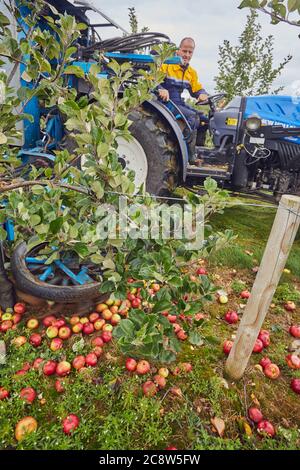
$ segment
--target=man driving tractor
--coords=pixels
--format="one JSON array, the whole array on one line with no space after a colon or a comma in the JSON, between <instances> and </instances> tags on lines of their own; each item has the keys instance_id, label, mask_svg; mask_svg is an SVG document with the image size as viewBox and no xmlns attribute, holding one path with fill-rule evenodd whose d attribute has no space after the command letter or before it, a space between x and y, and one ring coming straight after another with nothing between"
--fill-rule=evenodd
<instances>
[{"instance_id":1,"label":"man driving tractor","mask_svg":"<svg viewBox=\"0 0 300 470\"><path fill-rule=\"evenodd\" d=\"M162 71L167 73L163 84L158 87L159 97L166 102L171 100L175 103L187 120L192 130L191 134L187 141L189 148L189 163L196 165L200 163L196 156L195 149L196 143L200 146L205 144L206 131L208 127L208 118L202 113L194 109L186 104L182 96L183 91L187 90L192 97L196 98L198 103L207 101L208 97L207 93L198 79L197 73L189 64L195 49L195 42L190 36L182 39L176 54L182 58L182 64L162 64Z\"/></svg>"}]
</instances>

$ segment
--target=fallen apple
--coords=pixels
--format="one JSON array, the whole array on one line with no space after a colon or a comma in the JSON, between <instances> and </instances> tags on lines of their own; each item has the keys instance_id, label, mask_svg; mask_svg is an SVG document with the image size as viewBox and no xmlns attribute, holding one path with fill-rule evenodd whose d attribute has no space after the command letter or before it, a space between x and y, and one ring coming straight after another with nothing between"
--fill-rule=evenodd
<instances>
[{"instance_id":1,"label":"fallen apple","mask_svg":"<svg viewBox=\"0 0 300 470\"><path fill-rule=\"evenodd\" d=\"M296 338L300 338L300 326L298 325L292 325L289 329L289 333L294 337Z\"/></svg>"},{"instance_id":2,"label":"fallen apple","mask_svg":"<svg viewBox=\"0 0 300 470\"><path fill-rule=\"evenodd\" d=\"M57 365L56 361L50 360L46 362L43 367L43 371L44 375L48 376L51 375L55 374Z\"/></svg>"},{"instance_id":3,"label":"fallen apple","mask_svg":"<svg viewBox=\"0 0 300 470\"><path fill-rule=\"evenodd\" d=\"M223 344L223 351L226 355L230 355L229 354L233 346L233 342L229 340L226 340Z\"/></svg>"},{"instance_id":4,"label":"fallen apple","mask_svg":"<svg viewBox=\"0 0 300 470\"><path fill-rule=\"evenodd\" d=\"M156 386L154 382L149 380L150 381L146 381L142 386L143 392L146 397L150 397L154 396L157 392L158 391Z\"/></svg>"},{"instance_id":5,"label":"fallen apple","mask_svg":"<svg viewBox=\"0 0 300 470\"><path fill-rule=\"evenodd\" d=\"M103 351L102 347L98 346L96 346L94 347L92 352L99 358L102 355Z\"/></svg>"},{"instance_id":6,"label":"fallen apple","mask_svg":"<svg viewBox=\"0 0 300 470\"><path fill-rule=\"evenodd\" d=\"M69 323L73 326L78 323L80 322L80 317L78 315L74 315L70 318Z\"/></svg>"},{"instance_id":7,"label":"fallen apple","mask_svg":"<svg viewBox=\"0 0 300 470\"><path fill-rule=\"evenodd\" d=\"M224 318L227 323L231 324L235 324L239 321L239 317L236 311L230 310L225 314Z\"/></svg>"},{"instance_id":8,"label":"fallen apple","mask_svg":"<svg viewBox=\"0 0 300 470\"><path fill-rule=\"evenodd\" d=\"M63 381L61 379L57 379L55 382L55 388L58 393L62 393L66 390L65 389L63 385Z\"/></svg>"},{"instance_id":9,"label":"fallen apple","mask_svg":"<svg viewBox=\"0 0 300 470\"><path fill-rule=\"evenodd\" d=\"M83 325L83 333L87 335L89 335L93 333L94 331L94 327L93 323L89 322Z\"/></svg>"},{"instance_id":10,"label":"fallen apple","mask_svg":"<svg viewBox=\"0 0 300 470\"><path fill-rule=\"evenodd\" d=\"M272 364L268 364L264 369L264 374L269 378L274 380L278 378L280 375L280 371L279 367L275 364L271 363Z\"/></svg>"},{"instance_id":11,"label":"fallen apple","mask_svg":"<svg viewBox=\"0 0 300 470\"><path fill-rule=\"evenodd\" d=\"M34 389L31 387L24 387L20 392L20 398L27 402L29 404L33 403L36 397L36 393Z\"/></svg>"},{"instance_id":12,"label":"fallen apple","mask_svg":"<svg viewBox=\"0 0 300 470\"><path fill-rule=\"evenodd\" d=\"M296 304L292 301L287 301L284 305L285 310L287 311L291 311L291 312L296 310Z\"/></svg>"},{"instance_id":13,"label":"fallen apple","mask_svg":"<svg viewBox=\"0 0 300 470\"><path fill-rule=\"evenodd\" d=\"M101 336L101 337L105 344L106 343L110 342L112 339L112 335L111 331L103 331L102 335Z\"/></svg>"},{"instance_id":14,"label":"fallen apple","mask_svg":"<svg viewBox=\"0 0 300 470\"><path fill-rule=\"evenodd\" d=\"M137 365L137 361L135 359L131 358L127 358L126 361L125 366L128 371L133 372L136 370Z\"/></svg>"},{"instance_id":15,"label":"fallen apple","mask_svg":"<svg viewBox=\"0 0 300 470\"><path fill-rule=\"evenodd\" d=\"M37 333L33 333L30 337L29 340L30 344L35 347L37 347L41 345L42 343L42 337L41 335Z\"/></svg>"},{"instance_id":16,"label":"fallen apple","mask_svg":"<svg viewBox=\"0 0 300 470\"><path fill-rule=\"evenodd\" d=\"M99 313L95 312L91 313L89 316L89 320L91 323L95 323L100 317Z\"/></svg>"},{"instance_id":17,"label":"fallen apple","mask_svg":"<svg viewBox=\"0 0 300 470\"><path fill-rule=\"evenodd\" d=\"M57 337L59 329L55 326L49 326L46 331L46 333L47 337L51 339Z\"/></svg>"},{"instance_id":18,"label":"fallen apple","mask_svg":"<svg viewBox=\"0 0 300 470\"><path fill-rule=\"evenodd\" d=\"M257 427L257 431L261 434L266 435L270 437L274 437L276 432L274 427L269 421L265 420L259 422Z\"/></svg>"},{"instance_id":19,"label":"fallen apple","mask_svg":"<svg viewBox=\"0 0 300 470\"><path fill-rule=\"evenodd\" d=\"M61 377L65 377L67 375L71 372L71 364L67 361L62 361L58 363L56 369L56 374Z\"/></svg>"},{"instance_id":20,"label":"fallen apple","mask_svg":"<svg viewBox=\"0 0 300 470\"><path fill-rule=\"evenodd\" d=\"M219 296L218 299L220 304L227 304L228 302L228 296L224 294L223 294Z\"/></svg>"},{"instance_id":21,"label":"fallen apple","mask_svg":"<svg viewBox=\"0 0 300 470\"><path fill-rule=\"evenodd\" d=\"M39 323L37 319L33 318L32 318L27 321L26 326L29 329L37 329L39 327Z\"/></svg>"},{"instance_id":22,"label":"fallen apple","mask_svg":"<svg viewBox=\"0 0 300 470\"><path fill-rule=\"evenodd\" d=\"M113 314L112 313L109 309L107 309L103 311L102 312L101 314L103 319L107 321L111 319Z\"/></svg>"},{"instance_id":23,"label":"fallen apple","mask_svg":"<svg viewBox=\"0 0 300 470\"><path fill-rule=\"evenodd\" d=\"M164 368L160 368L158 371L158 374L165 378L167 378L169 374L169 370L167 368L163 367Z\"/></svg>"},{"instance_id":24,"label":"fallen apple","mask_svg":"<svg viewBox=\"0 0 300 470\"><path fill-rule=\"evenodd\" d=\"M31 417L32 416L28 416L23 418L17 423L15 430L15 436L17 441L21 441L22 440L29 434L36 431L38 424L35 418Z\"/></svg>"},{"instance_id":25,"label":"fallen apple","mask_svg":"<svg viewBox=\"0 0 300 470\"><path fill-rule=\"evenodd\" d=\"M12 344L16 347L17 347L17 348L22 346L23 345L27 342L27 338L24 336L19 336L17 337L12 340Z\"/></svg>"},{"instance_id":26,"label":"fallen apple","mask_svg":"<svg viewBox=\"0 0 300 470\"><path fill-rule=\"evenodd\" d=\"M257 339L254 345L253 349L253 353L261 353L264 348L264 346L263 342L259 339Z\"/></svg>"},{"instance_id":27,"label":"fallen apple","mask_svg":"<svg viewBox=\"0 0 300 470\"><path fill-rule=\"evenodd\" d=\"M94 324L94 328L96 331L100 331L106 323L104 319L101 319L97 320Z\"/></svg>"},{"instance_id":28,"label":"fallen apple","mask_svg":"<svg viewBox=\"0 0 300 470\"><path fill-rule=\"evenodd\" d=\"M12 328L13 326L13 322L10 320L5 320L7 321L3 321L0 326L1 331L5 333L6 332Z\"/></svg>"},{"instance_id":29,"label":"fallen apple","mask_svg":"<svg viewBox=\"0 0 300 470\"><path fill-rule=\"evenodd\" d=\"M93 338L91 342L92 345L95 346L103 347L104 343L101 337L100 336L96 336L98 337Z\"/></svg>"},{"instance_id":30,"label":"fallen apple","mask_svg":"<svg viewBox=\"0 0 300 470\"><path fill-rule=\"evenodd\" d=\"M86 358L85 356L86 365L88 366L95 367L97 365L98 359L98 358L96 354L92 352L92 353L87 354Z\"/></svg>"},{"instance_id":31,"label":"fallen apple","mask_svg":"<svg viewBox=\"0 0 300 470\"><path fill-rule=\"evenodd\" d=\"M294 378L293 380L292 378L291 385L290 383L291 388L295 393L300 395L300 378Z\"/></svg>"},{"instance_id":32,"label":"fallen apple","mask_svg":"<svg viewBox=\"0 0 300 470\"><path fill-rule=\"evenodd\" d=\"M295 354L290 354L286 356L286 361L289 367L293 369L300 369L300 357Z\"/></svg>"},{"instance_id":33,"label":"fallen apple","mask_svg":"<svg viewBox=\"0 0 300 470\"><path fill-rule=\"evenodd\" d=\"M72 333L71 329L67 326L61 326L59 329L58 334L59 338L64 339L69 339L72 334Z\"/></svg>"},{"instance_id":34,"label":"fallen apple","mask_svg":"<svg viewBox=\"0 0 300 470\"><path fill-rule=\"evenodd\" d=\"M166 379L160 375L158 374L156 374L153 378L153 380L156 386L160 389L164 389L166 386Z\"/></svg>"},{"instance_id":35,"label":"fallen apple","mask_svg":"<svg viewBox=\"0 0 300 470\"><path fill-rule=\"evenodd\" d=\"M150 372L150 365L148 361L144 360L140 360L137 364L136 369L136 373L139 375L144 375Z\"/></svg>"},{"instance_id":36,"label":"fallen apple","mask_svg":"<svg viewBox=\"0 0 300 470\"><path fill-rule=\"evenodd\" d=\"M79 370L83 367L85 366L86 361L85 356L81 355L74 358L72 363L73 367L77 370Z\"/></svg>"},{"instance_id":37,"label":"fallen apple","mask_svg":"<svg viewBox=\"0 0 300 470\"><path fill-rule=\"evenodd\" d=\"M101 303L102 304L98 304L95 309L96 312L101 313L108 308L107 304Z\"/></svg>"},{"instance_id":38,"label":"fallen apple","mask_svg":"<svg viewBox=\"0 0 300 470\"><path fill-rule=\"evenodd\" d=\"M16 303L13 308L14 312L22 315L26 312L26 307L24 303L19 303L21 302L17 303Z\"/></svg>"},{"instance_id":39,"label":"fallen apple","mask_svg":"<svg viewBox=\"0 0 300 470\"><path fill-rule=\"evenodd\" d=\"M57 319L54 315L49 315L45 317L44 317L42 321L43 325L47 328L52 325L53 325L54 321L55 323Z\"/></svg>"},{"instance_id":40,"label":"fallen apple","mask_svg":"<svg viewBox=\"0 0 300 470\"><path fill-rule=\"evenodd\" d=\"M74 414L70 414L63 420L62 424L63 428L63 432L66 434L70 434L75 430L77 429L80 423L80 421L78 417Z\"/></svg>"},{"instance_id":41,"label":"fallen apple","mask_svg":"<svg viewBox=\"0 0 300 470\"><path fill-rule=\"evenodd\" d=\"M73 333L78 334L76 333L80 333L83 329L83 324L80 322L76 323L76 324L72 326L72 329Z\"/></svg>"},{"instance_id":42,"label":"fallen apple","mask_svg":"<svg viewBox=\"0 0 300 470\"><path fill-rule=\"evenodd\" d=\"M3 400L9 397L10 393L9 392L6 388L2 387L0 387L0 400Z\"/></svg>"},{"instance_id":43,"label":"fallen apple","mask_svg":"<svg viewBox=\"0 0 300 470\"><path fill-rule=\"evenodd\" d=\"M32 367L34 368L32 369L39 370L41 365L44 361L44 359L40 358L36 358L33 363Z\"/></svg>"},{"instance_id":44,"label":"fallen apple","mask_svg":"<svg viewBox=\"0 0 300 470\"><path fill-rule=\"evenodd\" d=\"M52 339L50 345L50 349L53 351L57 351L63 347L63 340L60 338L57 337Z\"/></svg>"},{"instance_id":45,"label":"fallen apple","mask_svg":"<svg viewBox=\"0 0 300 470\"><path fill-rule=\"evenodd\" d=\"M252 421L257 424L263 421L263 416L261 412L258 408L252 407L251 406L248 410L248 415L251 420Z\"/></svg>"},{"instance_id":46,"label":"fallen apple","mask_svg":"<svg viewBox=\"0 0 300 470\"><path fill-rule=\"evenodd\" d=\"M272 361L267 357L265 357L261 359L259 363L263 368L263 369L268 365L272 363Z\"/></svg>"},{"instance_id":47,"label":"fallen apple","mask_svg":"<svg viewBox=\"0 0 300 470\"><path fill-rule=\"evenodd\" d=\"M240 293L240 297L243 299L249 299L249 298L251 294L248 290L245 290Z\"/></svg>"}]
</instances>

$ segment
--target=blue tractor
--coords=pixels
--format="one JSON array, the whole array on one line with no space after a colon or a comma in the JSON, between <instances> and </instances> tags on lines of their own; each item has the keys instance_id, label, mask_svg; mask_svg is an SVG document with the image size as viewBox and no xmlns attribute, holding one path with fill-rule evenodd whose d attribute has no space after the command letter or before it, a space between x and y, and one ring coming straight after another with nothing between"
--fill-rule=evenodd
<instances>
[{"instance_id":1,"label":"blue tractor","mask_svg":"<svg viewBox=\"0 0 300 470\"><path fill-rule=\"evenodd\" d=\"M300 194L300 98L288 96L270 96L236 97L224 107L224 93L209 97L209 130L213 143L212 147L198 146L194 149L202 161L200 166L189 165L191 130L187 121L175 104L161 102L154 93L151 101L144 102L142 106L130 115L132 140L128 142L122 139L118 141L119 159L125 171L134 169L136 186L143 184L149 193L164 197L178 186L201 186L206 177L213 177L222 187L250 193L262 189L267 190L278 199L282 193ZM93 55L96 50L104 51L106 66L103 70L103 78L109 78L112 71L108 65L112 59L122 62L131 62L136 69L148 68L154 56L136 53L139 48L147 48L164 41L169 42L169 38L163 34L149 32L131 35L101 11L84 1L71 3L65 0L49 0L46 2L62 13L66 12L87 25L77 44L77 52L74 56L74 63L86 72L94 61ZM25 243L16 248L12 258L12 269L17 286L23 291L48 300L69 302L69 299L92 298L97 295L101 281L101 275L95 266L82 265L71 259L62 259L49 266L33 252L27 253ZM33 115L33 121L24 123L24 136L20 151L24 165L32 162L37 166L51 165L54 159L54 149L71 148L74 143L64 128L63 117L59 111L43 109L37 99L32 99L24 110ZM111 39L100 39L99 28L116 27L122 34ZM76 87L80 95L88 95L89 91L85 79L73 76L72 87ZM90 10L98 13L102 23L92 24L87 14ZM39 127L42 115L48 124L44 130ZM9 238L13 240L13 227L8 227ZM56 16L50 8L44 13L48 16ZM169 62L178 63L179 57L173 57ZM38 25L43 28L43 19ZM84 160L80 163L84 171ZM6 299L6 305L12 302Z\"/></svg>"}]
</instances>

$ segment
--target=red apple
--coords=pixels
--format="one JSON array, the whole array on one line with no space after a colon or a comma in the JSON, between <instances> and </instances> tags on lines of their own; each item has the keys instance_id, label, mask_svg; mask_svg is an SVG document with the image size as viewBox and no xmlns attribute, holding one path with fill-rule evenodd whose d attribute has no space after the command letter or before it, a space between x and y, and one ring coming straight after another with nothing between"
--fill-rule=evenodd
<instances>
[{"instance_id":1,"label":"red apple","mask_svg":"<svg viewBox=\"0 0 300 470\"><path fill-rule=\"evenodd\" d=\"M144 395L148 397L150 397L154 396L157 392L157 388L154 382L149 380L144 383L142 387Z\"/></svg>"},{"instance_id":2,"label":"red apple","mask_svg":"<svg viewBox=\"0 0 300 470\"><path fill-rule=\"evenodd\" d=\"M262 341L264 347L268 347L270 344L270 335L265 332L260 332L259 336L258 337L259 340Z\"/></svg>"},{"instance_id":3,"label":"red apple","mask_svg":"<svg viewBox=\"0 0 300 470\"><path fill-rule=\"evenodd\" d=\"M201 268L201 267L197 269L196 273L198 276L201 275L207 275L207 272L205 268Z\"/></svg>"},{"instance_id":4,"label":"red apple","mask_svg":"<svg viewBox=\"0 0 300 470\"><path fill-rule=\"evenodd\" d=\"M265 358L262 358L259 364L263 367L263 369L268 365L272 363L272 361L267 357L263 357Z\"/></svg>"},{"instance_id":5,"label":"red apple","mask_svg":"<svg viewBox=\"0 0 300 470\"><path fill-rule=\"evenodd\" d=\"M264 347L263 342L259 339L257 339L254 346L253 351L253 353L258 353L262 352L262 351Z\"/></svg>"},{"instance_id":6,"label":"red apple","mask_svg":"<svg viewBox=\"0 0 300 470\"><path fill-rule=\"evenodd\" d=\"M134 298L131 302L132 308L139 308L141 305L141 300L138 298Z\"/></svg>"},{"instance_id":7,"label":"red apple","mask_svg":"<svg viewBox=\"0 0 300 470\"><path fill-rule=\"evenodd\" d=\"M49 315L45 317L44 317L42 321L43 325L47 328L52 325L53 325L54 321L55 323L57 319L56 318L54 315Z\"/></svg>"},{"instance_id":8,"label":"red apple","mask_svg":"<svg viewBox=\"0 0 300 470\"><path fill-rule=\"evenodd\" d=\"M15 313L23 315L26 311L26 307L24 303L16 303L14 306L14 311Z\"/></svg>"},{"instance_id":9,"label":"red apple","mask_svg":"<svg viewBox=\"0 0 300 470\"><path fill-rule=\"evenodd\" d=\"M36 393L34 389L31 387L26 387L22 389L20 393L20 398L30 404L34 401L36 397Z\"/></svg>"},{"instance_id":10,"label":"red apple","mask_svg":"<svg viewBox=\"0 0 300 470\"><path fill-rule=\"evenodd\" d=\"M33 318L32 318L28 320L26 326L29 329L37 329L39 327L39 323L37 319Z\"/></svg>"},{"instance_id":11,"label":"red apple","mask_svg":"<svg viewBox=\"0 0 300 470\"><path fill-rule=\"evenodd\" d=\"M156 385L159 389L162 389L166 387L166 379L160 375L158 374L156 374L153 378L153 380Z\"/></svg>"},{"instance_id":12,"label":"red apple","mask_svg":"<svg viewBox=\"0 0 300 470\"><path fill-rule=\"evenodd\" d=\"M93 333L94 331L94 327L93 323L88 322L83 325L83 333L87 335L89 335Z\"/></svg>"},{"instance_id":13,"label":"red apple","mask_svg":"<svg viewBox=\"0 0 300 470\"><path fill-rule=\"evenodd\" d=\"M296 338L300 338L300 326L298 325L292 325L289 330L289 331L292 336Z\"/></svg>"},{"instance_id":14,"label":"red apple","mask_svg":"<svg viewBox=\"0 0 300 470\"><path fill-rule=\"evenodd\" d=\"M70 414L64 419L62 423L63 427L63 431L64 433L69 435L70 434L75 430L77 429L80 423L80 421L78 417L74 414Z\"/></svg>"},{"instance_id":15,"label":"red apple","mask_svg":"<svg viewBox=\"0 0 300 470\"><path fill-rule=\"evenodd\" d=\"M0 387L0 400L3 400L9 397L10 394L8 390L3 387Z\"/></svg>"},{"instance_id":16,"label":"red apple","mask_svg":"<svg viewBox=\"0 0 300 470\"><path fill-rule=\"evenodd\" d=\"M269 421L265 420L264 420L260 422L259 422L257 427L257 431L261 434L266 435L270 437L274 437L275 435L275 430L273 426Z\"/></svg>"},{"instance_id":17,"label":"red apple","mask_svg":"<svg viewBox=\"0 0 300 470\"><path fill-rule=\"evenodd\" d=\"M126 362L125 366L128 371L132 372L136 370L137 365L137 361L135 359L131 358L128 358L127 357Z\"/></svg>"},{"instance_id":18,"label":"red apple","mask_svg":"<svg viewBox=\"0 0 300 470\"><path fill-rule=\"evenodd\" d=\"M170 323L175 324L177 320L177 315L173 315L169 314L168 316L167 314L167 318Z\"/></svg>"},{"instance_id":19,"label":"red apple","mask_svg":"<svg viewBox=\"0 0 300 470\"><path fill-rule=\"evenodd\" d=\"M55 382L55 388L58 393L62 393L66 390L65 389L63 385L63 381L61 379L57 379Z\"/></svg>"},{"instance_id":20,"label":"red apple","mask_svg":"<svg viewBox=\"0 0 300 470\"><path fill-rule=\"evenodd\" d=\"M15 430L15 436L17 441L21 441L22 440L28 435L33 432L35 432L38 426L38 424L34 417L28 416L23 418L17 423Z\"/></svg>"},{"instance_id":21,"label":"red apple","mask_svg":"<svg viewBox=\"0 0 300 470\"><path fill-rule=\"evenodd\" d=\"M249 299L249 298L251 294L248 290L245 290L240 293L240 297L243 299Z\"/></svg>"},{"instance_id":22,"label":"red apple","mask_svg":"<svg viewBox=\"0 0 300 470\"><path fill-rule=\"evenodd\" d=\"M294 302L292 301L287 301L284 305L285 310L290 311L294 311L296 310L296 306Z\"/></svg>"},{"instance_id":23,"label":"red apple","mask_svg":"<svg viewBox=\"0 0 300 470\"><path fill-rule=\"evenodd\" d=\"M300 378L294 378L291 382L291 388L295 393L300 395Z\"/></svg>"},{"instance_id":24,"label":"red apple","mask_svg":"<svg viewBox=\"0 0 300 470\"><path fill-rule=\"evenodd\" d=\"M183 329L182 329L178 331L177 334L178 339L183 341L187 339L188 336L187 335Z\"/></svg>"},{"instance_id":25,"label":"red apple","mask_svg":"<svg viewBox=\"0 0 300 470\"><path fill-rule=\"evenodd\" d=\"M137 364L136 369L137 374L142 375L149 373L150 369L150 365L148 361L144 360L140 360Z\"/></svg>"},{"instance_id":26,"label":"red apple","mask_svg":"<svg viewBox=\"0 0 300 470\"><path fill-rule=\"evenodd\" d=\"M248 410L248 415L251 420L255 423L260 423L262 420L263 422L263 416L261 412L258 408L252 407L251 406Z\"/></svg>"},{"instance_id":27,"label":"red apple","mask_svg":"<svg viewBox=\"0 0 300 470\"><path fill-rule=\"evenodd\" d=\"M72 333L71 329L67 326L61 326L59 329L58 334L59 338L64 339L69 339Z\"/></svg>"},{"instance_id":28,"label":"red apple","mask_svg":"<svg viewBox=\"0 0 300 470\"><path fill-rule=\"evenodd\" d=\"M225 315L224 319L225 319L226 322L230 324L234 324L238 322L239 318L237 312L233 311L234 310L229 310Z\"/></svg>"},{"instance_id":29,"label":"red apple","mask_svg":"<svg viewBox=\"0 0 300 470\"><path fill-rule=\"evenodd\" d=\"M96 354L92 352L92 353L87 354L86 358L85 356L86 365L89 366L93 367L97 365L98 359L97 355Z\"/></svg>"},{"instance_id":30,"label":"red apple","mask_svg":"<svg viewBox=\"0 0 300 470\"><path fill-rule=\"evenodd\" d=\"M264 369L264 373L268 378L276 380L280 375L280 371L279 367L275 364L271 363L272 364L268 364Z\"/></svg>"},{"instance_id":31,"label":"red apple","mask_svg":"<svg viewBox=\"0 0 300 470\"><path fill-rule=\"evenodd\" d=\"M286 356L286 361L289 367L293 369L300 369L300 357L295 354L290 354Z\"/></svg>"},{"instance_id":32,"label":"red apple","mask_svg":"<svg viewBox=\"0 0 300 470\"><path fill-rule=\"evenodd\" d=\"M179 363L179 367L182 371L186 373L190 373L192 370L192 365L189 363Z\"/></svg>"},{"instance_id":33,"label":"red apple","mask_svg":"<svg viewBox=\"0 0 300 470\"><path fill-rule=\"evenodd\" d=\"M111 311L113 315L118 313L119 309L118 306L114 305L111 307L110 306L110 311Z\"/></svg>"},{"instance_id":34,"label":"red apple","mask_svg":"<svg viewBox=\"0 0 300 470\"><path fill-rule=\"evenodd\" d=\"M54 338L53 338L50 344L50 348L52 351L56 351L62 348L63 346L63 340L60 338L56 338L58 337Z\"/></svg>"},{"instance_id":35,"label":"red apple","mask_svg":"<svg viewBox=\"0 0 300 470\"><path fill-rule=\"evenodd\" d=\"M98 337L93 338L91 342L92 345L95 346L103 347L104 343L101 337L100 336L96 336Z\"/></svg>"},{"instance_id":36,"label":"red apple","mask_svg":"<svg viewBox=\"0 0 300 470\"><path fill-rule=\"evenodd\" d=\"M226 355L230 355L229 354L232 348L233 344L233 342L229 340L226 340L223 344L223 351Z\"/></svg>"},{"instance_id":37,"label":"red apple","mask_svg":"<svg viewBox=\"0 0 300 470\"><path fill-rule=\"evenodd\" d=\"M12 328L13 324L14 323L10 320L6 320L2 322L0 327L1 331L5 333L6 332L10 329Z\"/></svg>"},{"instance_id":38,"label":"red apple","mask_svg":"<svg viewBox=\"0 0 300 470\"><path fill-rule=\"evenodd\" d=\"M85 361L86 363L85 356L81 355L74 358L72 363L73 367L77 370L79 370L83 367L85 366Z\"/></svg>"},{"instance_id":39,"label":"red apple","mask_svg":"<svg viewBox=\"0 0 300 470\"><path fill-rule=\"evenodd\" d=\"M164 450L179 450L174 446L169 446Z\"/></svg>"},{"instance_id":40,"label":"red apple","mask_svg":"<svg viewBox=\"0 0 300 470\"><path fill-rule=\"evenodd\" d=\"M89 319L91 323L95 323L95 321L97 321L100 317L99 313L95 312L93 314L92 312L89 316Z\"/></svg>"},{"instance_id":41,"label":"red apple","mask_svg":"<svg viewBox=\"0 0 300 470\"><path fill-rule=\"evenodd\" d=\"M112 335L111 331L103 331L102 335L101 336L101 337L105 344L106 343L110 342L112 339Z\"/></svg>"},{"instance_id":42,"label":"red apple","mask_svg":"<svg viewBox=\"0 0 300 470\"><path fill-rule=\"evenodd\" d=\"M58 363L56 369L56 374L61 377L63 377L67 375L71 372L71 364L67 361L62 361Z\"/></svg>"},{"instance_id":43,"label":"red apple","mask_svg":"<svg viewBox=\"0 0 300 470\"><path fill-rule=\"evenodd\" d=\"M32 346L37 347L41 345L42 343L42 336L39 334L35 333L30 336L29 341Z\"/></svg>"},{"instance_id":44,"label":"red apple","mask_svg":"<svg viewBox=\"0 0 300 470\"><path fill-rule=\"evenodd\" d=\"M60 318L56 320L53 324L53 326L57 327L59 329L65 326L66 325L66 321L62 318Z\"/></svg>"},{"instance_id":45,"label":"red apple","mask_svg":"<svg viewBox=\"0 0 300 470\"><path fill-rule=\"evenodd\" d=\"M50 360L46 362L43 367L43 374L47 376L52 375L56 372L57 364L55 361L51 360Z\"/></svg>"},{"instance_id":46,"label":"red apple","mask_svg":"<svg viewBox=\"0 0 300 470\"><path fill-rule=\"evenodd\" d=\"M26 371L30 370L31 366L32 365L28 362L25 362L23 365L22 369Z\"/></svg>"},{"instance_id":47,"label":"red apple","mask_svg":"<svg viewBox=\"0 0 300 470\"><path fill-rule=\"evenodd\" d=\"M176 335L180 330L182 330L182 327L177 323L173 323L173 328Z\"/></svg>"},{"instance_id":48,"label":"red apple","mask_svg":"<svg viewBox=\"0 0 300 470\"><path fill-rule=\"evenodd\" d=\"M109 309L107 309L103 311L102 312L101 314L103 319L107 321L111 319L113 314L112 313Z\"/></svg>"},{"instance_id":49,"label":"red apple","mask_svg":"<svg viewBox=\"0 0 300 470\"><path fill-rule=\"evenodd\" d=\"M15 325L19 323L22 319L22 315L18 313L16 313L12 316L12 320Z\"/></svg>"},{"instance_id":50,"label":"red apple","mask_svg":"<svg viewBox=\"0 0 300 470\"><path fill-rule=\"evenodd\" d=\"M32 364L33 369L38 370L39 370L40 366L44 361L42 358L38 358L34 360L33 365Z\"/></svg>"}]
</instances>

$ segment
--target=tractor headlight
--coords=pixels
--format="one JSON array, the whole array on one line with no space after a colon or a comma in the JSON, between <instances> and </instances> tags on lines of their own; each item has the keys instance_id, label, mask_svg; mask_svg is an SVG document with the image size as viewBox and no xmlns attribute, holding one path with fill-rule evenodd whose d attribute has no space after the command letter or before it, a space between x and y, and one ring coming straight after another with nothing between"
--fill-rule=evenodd
<instances>
[{"instance_id":1,"label":"tractor headlight","mask_svg":"<svg viewBox=\"0 0 300 470\"><path fill-rule=\"evenodd\" d=\"M247 119L245 125L248 131L256 131L262 126L262 122L260 118L256 116L252 116Z\"/></svg>"}]
</instances>

